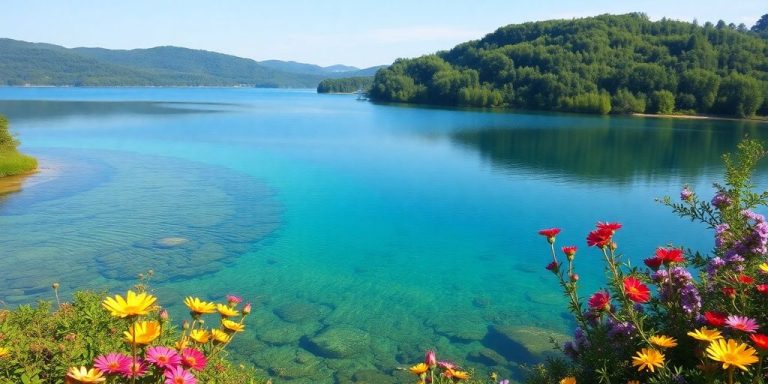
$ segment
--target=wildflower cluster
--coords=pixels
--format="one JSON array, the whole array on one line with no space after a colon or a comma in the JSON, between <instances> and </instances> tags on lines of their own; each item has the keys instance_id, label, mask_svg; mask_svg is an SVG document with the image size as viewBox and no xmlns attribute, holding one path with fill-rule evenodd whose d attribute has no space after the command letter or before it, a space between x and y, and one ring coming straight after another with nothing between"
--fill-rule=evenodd
<instances>
[{"instance_id":1,"label":"wildflower cluster","mask_svg":"<svg viewBox=\"0 0 768 384\"><path fill-rule=\"evenodd\" d=\"M710 201L703 201L687 186L680 192L680 203L665 198L663 202L680 215L706 223L715 233L715 246L710 257L675 247L660 247L638 268L617 252L616 233L622 228L619 223L599 223L586 237L587 246L596 248L605 262L607 287L591 294L584 305L577 292L578 276L575 272L575 246L561 247L568 267L563 268L556 251L556 237L561 231L555 227L538 232L547 239L554 260L545 267L557 277L578 323L572 340L563 346L564 353L571 358L575 375L564 378L562 382L584 382L705 383L764 382L763 364L768 352L768 221L754 209L766 205L768 193L752 193L749 178L752 168L764 153L761 145L753 140L741 143L735 159L725 155L726 181L724 186L715 183L716 193Z\"/></svg>"},{"instance_id":2,"label":"wildflower cluster","mask_svg":"<svg viewBox=\"0 0 768 384\"><path fill-rule=\"evenodd\" d=\"M243 331L245 327L244 321L251 309L250 304L246 304L242 309L238 309L241 299L235 296L227 296L227 304L218 304L202 301L198 298L188 297L185 301L193 320L191 324L185 322L182 335L172 346L161 344L161 335L168 320L168 313L155 304L157 298L146 292L136 292L129 290L125 297L118 295L104 299L102 305L112 316L125 319L127 326L122 339L126 346L125 351L102 354L94 359L92 369L84 366L70 368L65 377L65 383L98 383L113 379L117 382L181 384L196 384L198 380L196 374L204 370L209 360L224 349L231 341L235 333ZM219 328L206 329L201 315L217 312L220 316Z\"/></svg>"},{"instance_id":3,"label":"wildflower cluster","mask_svg":"<svg viewBox=\"0 0 768 384\"><path fill-rule=\"evenodd\" d=\"M489 381L481 380L470 381L472 374L468 371L463 369L453 362L447 361L438 361L434 350L428 350L425 354L424 361L407 368L407 371L418 377L417 384L438 384L463 383L486 383ZM496 373L491 373L487 379L493 384L509 384L509 380L505 379L499 381Z\"/></svg>"}]
</instances>

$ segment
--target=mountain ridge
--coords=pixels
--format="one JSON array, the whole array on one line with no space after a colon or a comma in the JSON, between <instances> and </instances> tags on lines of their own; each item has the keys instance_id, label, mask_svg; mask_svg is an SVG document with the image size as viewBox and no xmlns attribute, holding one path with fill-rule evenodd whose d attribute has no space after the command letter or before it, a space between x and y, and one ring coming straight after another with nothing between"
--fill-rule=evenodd
<instances>
[{"instance_id":1,"label":"mountain ridge","mask_svg":"<svg viewBox=\"0 0 768 384\"><path fill-rule=\"evenodd\" d=\"M21 85L60 86L245 86L279 88L315 88L324 78L358 76L367 71L372 75L379 67L362 69L340 65L331 66L326 68L310 64L272 60L268 60L266 65L251 59L205 50L171 46L163 46L125 50L116 50L97 47L85 47L69 48L47 43L35 43L4 38L0 38L0 85L15 86ZM338 69L350 69L345 72Z\"/></svg>"}]
</instances>

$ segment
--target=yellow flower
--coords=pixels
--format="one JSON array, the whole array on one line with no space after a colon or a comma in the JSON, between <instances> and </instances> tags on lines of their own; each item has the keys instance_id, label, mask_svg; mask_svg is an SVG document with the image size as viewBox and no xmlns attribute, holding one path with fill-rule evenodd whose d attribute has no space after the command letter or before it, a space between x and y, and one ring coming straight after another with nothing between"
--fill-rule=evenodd
<instances>
[{"instance_id":1,"label":"yellow flower","mask_svg":"<svg viewBox=\"0 0 768 384\"><path fill-rule=\"evenodd\" d=\"M698 340L706 342L711 342L715 340L723 338L720 331L715 329L709 329L705 327L700 328L700 329L686 333L690 336Z\"/></svg>"},{"instance_id":2,"label":"yellow flower","mask_svg":"<svg viewBox=\"0 0 768 384\"><path fill-rule=\"evenodd\" d=\"M650 342L655 345L662 348L668 348L677 346L677 341L673 338L668 336L662 335L655 335L650 337Z\"/></svg>"},{"instance_id":3,"label":"yellow flower","mask_svg":"<svg viewBox=\"0 0 768 384\"><path fill-rule=\"evenodd\" d=\"M763 263L759 265L759 267L760 271L764 273L768 273L768 263Z\"/></svg>"},{"instance_id":4,"label":"yellow flower","mask_svg":"<svg viewBox=\"0 0 768 384\"><path fill-rule=\"evenodd\" d=\"M427 364L423 363L419 363L409 368L409 371L413 374L418 376L419 375L426 373L429 368Z\"/></svg>"},{"instance_id":5,"label":"yellow flower","mask_svg":"<svg viewBox=\"0 0 768 384\"><path fill-rule=\"evenodd\" d=\"M214 303L201 301L199 298L187 297L184 302L190 310L194 315L207 314L214 313L216 310L216 306Z\"/></svg>"},{"instance_id":6,"label":"yellow flower","mask_svg":"<svg viewBox=\"0 0 768 384\"><path fill-rule=\"evenodd\" d=\"M656 367L660 368L664 363L664 354L655 349L651 348L644 348L638 351L636 356L632 357L633 361L633 366L638 366L638 371L642 371L643 369L647 369L653 372Z\"/></svg>"},{"instance_id":7,"label":"yellow flower","mask_svg":"<svg viewBox=\"0 0 768 384\"><path fill-rule=\"evenodd\" d=\"M470 376L468 372L464 371L449 370L450 373L452 378L460 380L467 380Z\"/></svg>"},{"instance_id":8,"label":"yellow flower","mask_svg":"<svg viewBox=\"0 0 768 384\"><path fill-rule=\"evenodd\" d=\"M223 319L221 323L223 327L227 330L235 332L241 332L244 330L245 326L244 324L240 324L240 323L225 319Z\"/></svg>"},{"instance_id":9,"label":"yellow flower","mask_svg":"<svg viewBox=\"0 0 768 384\"><path fill-rule=\"evenodd\" d=\"M155 297L144 292L137 294L129 289L125 300L124 298L117 294L114 298L108 297L102 302L102 306L109 311L114 316L123 318L131 316L142 315L148 314L151 310L150 306L156 301Z\"/></svg>"},{"instance_id":10,"label":"yellow flower","mask_svg":"<svg viewBox=\"0 0 768 384\"><path fill-rule=\"evenodd\" d=\"M0 359L3 358L7 357L10 354L10 350L8 348L4 347L0 347Z\"/></svg>"},{"instance_id":11,"label":"yellow flower","mask_svg":"<svg viewBox=\"0 0 768 384\"><path fill-rule=\"evenodd\" d=\"M96 368L88 369L83 366L79 368L77 367L71 367L67 374L68 377L80 383L92 383L105 382L107 378L104 378L102 373Z\"/></svg>"},{"instance_id":12,"label":"yellow flower","mask_svg":"<svg viewBox=\"0 0 768 384\"><path fill-rule=\"evenodd\" d=\"M161 329L160 324L156 321L140 321L133 324L133 326L129 328L129 331L124 331L125 341L131 344L138 344L145 345L150 343L158 337L160 336Z\"/></svg>"},{"instance_id":13,"label":"yellow flower","mask_svg":"<svg viewBox=\"0 0 768 384\"><path fill-rule=\"evenodd\" d=\"M627 384L640 384L639 380L628 380Z\"/></svg>"},{"instance_id":14,"label":"yellow flower","mask_svg":"<svg viewBox=\"0 0 768 384\"><path fill-rule=\"evenodd\" d=\"M577 382L575 378L576 377L569 376L564 378L559 381L559 384L576 384Z\"/></svg>"},{"instance_id":15,"label":"yellow flower","mask_svg":"<svg viewBox=\"0 0 768 384\"><path fill-rule=\"evenodd\" d=\"M230 340L230 336L222 331L217 329L213 329L212 331L211 329L211 335L212 339L216 342L222 343L226 343Z\"/></svg>"},{"instance_id":16,"label":"yellow flower","mask_svg":"<svg viewBox=\"0 0 768 384\"><path fill-rule=\"evenodd\" d=\"M239 312L233 308L227 305L221 304L217 304L217 306L216 307L220 315L224 318L236 316L240 315L239 314Z\"/></svg>"},{"instance_id":17,"label":"yellow flower","mask_svg":"<svg viewBox=\"0 0 768 384\"><path fill-rule=\"evenodd\" d=\"M177 341L174 345L177 350L180 351L188 347L189 345L188 340L184 339Z\"/></svg>"},{"instance_id":18,"label":"yellow flower","mask_svg":"<svg viewBox=\"0 0 768 384\"><path fill-rule=\"evenodd\" d=\"M208 342L210 338L210 335L208 331L200 329L196 329L191 331L189 337L193 340L198 343L204 344Z\"/></svg>"},{"instance_id":19,"label":"yellow flower","mask_svg":"<svg viewBox=\"0 0 768 384\"><path fill-rule=\"evenodd\" d=\"M750 347L746 344L739 344L736 340L730 339L726 342L723 338L711 342L706 351L708 357L713 360L718 361L723 363L722 369L727 369L732 365L741 369L747 371L746 366L760 361L756 355L756 350Z\"/></svg>"}]
</instances>

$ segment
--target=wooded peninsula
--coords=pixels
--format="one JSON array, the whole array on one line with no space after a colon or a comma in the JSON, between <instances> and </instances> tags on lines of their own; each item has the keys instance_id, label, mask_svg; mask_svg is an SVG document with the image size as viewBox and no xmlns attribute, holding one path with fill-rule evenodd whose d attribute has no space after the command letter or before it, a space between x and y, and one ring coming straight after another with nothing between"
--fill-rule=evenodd
<instances>
[{"instance_id":1,"label":"wooded peninsula","mask_svg":"<svg viewBox=\"0 0 768 384\"><path fill-rule=\"evenodd\" d=\"M605 15L578 19L544 21L505 26L479 40L466 42L448 50L411 59L399 59L390 66L377 72L369 96L376 101L480 107L504 107L604 114L612 113L713 114L744 118L768 114L768 34L741 26L723 22L699 24L665 19L654 22L641 12L623 15ZM764 16L758 23L768 24L768 18Z\"/></svg>"}]
</instances>

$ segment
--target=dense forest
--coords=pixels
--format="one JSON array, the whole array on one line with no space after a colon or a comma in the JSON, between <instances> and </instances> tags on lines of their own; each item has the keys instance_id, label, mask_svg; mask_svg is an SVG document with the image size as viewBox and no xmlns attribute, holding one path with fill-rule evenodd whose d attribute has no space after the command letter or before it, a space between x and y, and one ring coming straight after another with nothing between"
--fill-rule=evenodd
<instances>
[{"instance_id":1,"label":"dense forest","mask_svg":"<svg viewBox=\"0 0 768 384\"><path fill-rule=\"evenodd\" d=\"M372 85L373 81L373 77L349 77L351 78L328 79L321 81L317 88L317 93L352 93L361 90L368 90Z\"/></svg>"},{"instance_id":2,"label":"dense forest","mask_svg":"<svg viewBox=\"0 0 768 384\"><path fill-rule=\"evenodd\" d=\"M595 113L703 113L745 117L768 114L768 40L760 38L766 31L759 23L768 23L765 15L751 31L743 24L738 26L724 22L699 24L663 19L653 23L645 14L635 13L624 15L604 15L580 19L534 22L503 27L479 40L463 43L450 50L411 59L399 59L390 66L377 72L370 93L372 100L398 102L488 107L503 106L517 108Z\"/></svg>"},{"instance_id":3,"label":"dense forest","mask_svg":"<svg viewBox=\"0 0 768 384\"><path fill-rule=\"evenodd\" d=\"M314 88L324 78L370 75L377 67L361 70L354 67L337 66L323 67L307 64L272 60L262 63L249 59L213 52L171 46L129 50L112 50L100 48L67 48L50 44L32 43L9 39L0 39L0 85L109 86L236 86Z\"/></svg>"}]
</instances>

